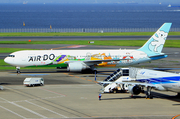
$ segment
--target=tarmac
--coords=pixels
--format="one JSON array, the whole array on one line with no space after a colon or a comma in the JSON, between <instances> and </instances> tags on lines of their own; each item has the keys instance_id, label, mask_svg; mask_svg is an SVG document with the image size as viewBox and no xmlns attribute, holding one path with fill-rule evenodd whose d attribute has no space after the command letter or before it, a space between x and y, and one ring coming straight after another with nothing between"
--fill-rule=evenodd
<instances>
[{"instance_id":1,"label":"tarmac","mask_svg":"<svg viewBox=\"0 0 180 119\"><path fill-rule=\"evenodd\" d=\"M179 114L180 99L175 97L176 93L170 92L163 92L153 91L154 99L145 99L145 94L141 94L132 98L131 98L129 93L115 94L102 94L102 100L99 101L98 96L100 92L101 86L95 83L93 74L83 74L69 73L64 70L56 73L45 71L47 72L42 72L36 71L28 73L29 72L25 72L21 74L17 74L14 72L0 72L1 79L0 80L4 89L0 91L0 110L1 114L0 118L4 119L5 118L17 119L18 118L54 118L90 118L97 119L95 118L126 119L155 119L170 119ZM23 80L27 77L33 77L31 76L39 77L43 77L45 81L45 85L43 86L27 87L23 85ZM97 77L98 82L99 81L103 80L103 77Z\"/></svg>"},{"instance_id":2,"label":"tarmac","mask_svg":"<svg viewBox=\"0 0 180 119\"><path fill-rule=\"evenodd\" d=\"M101 100L97 99L100 92L101 86L95 81L94 74L86 73L75 73L67 72L66 69L62 69L58 70L54 69L50 70L34 70L20 70L23 72L21 74L17 74L15 70L11 71L6 71L0 72L0 82L3 87L3 90L0 90L0 119L9 118L13 119L28 118L34 119L51 118L65 118L102 119L106 118L111 119L174 119L180 119L180 113L179 109L180 105L180 99L174 96L177 94L172 92L167 92L153 91L154 99L145 99L145 94L141 94L132 98L131 98L129 93L103 94ZM163 51L171 54L167 58L160 60L154 61L150 63L143 63L134 67L155 68L153 67L166 68L179 68L180 64L179 58L180 58L178 53L173 54L174 52L178 52L180 48L164 48ZM45 85L43 86L27 87L23 85L23 80L27 77L43 77L45 81ZM83 47L77 47L73 49L103 49L108 48L110 49L119 48L115 46L87 46ZM48 49L52 48L69 49L70 44L65 47L58 45L44 45L43 47ZM102 81L106 77L97 77L97 81ZM15 45L9 47L19 47ZM35 45L34 48L39 47L38 45ZM179 70L175 70L173 71L179 72ZM134 50L137 47L133 47ZM102 74L98 74L99 76Z\"/></svg>"}]
</instances>

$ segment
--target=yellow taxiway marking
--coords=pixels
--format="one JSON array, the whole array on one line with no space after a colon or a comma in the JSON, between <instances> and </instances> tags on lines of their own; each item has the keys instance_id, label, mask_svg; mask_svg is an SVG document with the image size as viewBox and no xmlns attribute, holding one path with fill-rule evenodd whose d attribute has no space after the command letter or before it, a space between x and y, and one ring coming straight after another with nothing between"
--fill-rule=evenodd
<instances>
[{"instance_id":1,"label":"yellow taxiway marking","mask_svg":"<svg viewBox=\"0 0 180 119\"><path fill-rule=\"evenodd\" d=\"M81 77L75 76L73 77L79 78Z\"/></svg>"},{"instance_id":2,"label":"yellow taxiway marking","mask_svg":"<svg viewBox=\"0 0 180 119\"><path fill-rule=\"evenodd\" d=\"M175 116L171 119L175 119L175 118L180 116L180 114Z\"/></svg>"},{"instance_id":3,"label":"yellow taxiway marking","mask_svg":"<svg viewBox=\"0 0 180 119\"><path fill-rule=\"evenodd\" d=\"M62 74L68 75L68 73L64 73Z\"/></svg>"},{"instance_id":4,"label":"yellow taxiway marking","mask_svg":"<svg viewBox=\"0 0 180 119\"><path fill-rule=\"evenodd\" d=\"M86 80L85 78L81 78L81 79Z\"/></svg>"},{"instance_id":5,"label":"yellow taxiway marking","mask_svg":"<svg viewBox=\"0 0 180 119\"><path fill-rule=\"evenodd\" d=\"M93 82L92 81L92 80L87 79L87 81Z\"/></svg>"},{"instance_id":6,"label":"yellow taxiway marking","mask_svg":"<svg viewBox=\"0 0 180 119\"><path fill-rule=\"evenodd\" d=\"M81 78L77 76L71 75L67 73L63 73L63 74L68 75L72 77L79 78L90 82L99 83L97 81L93 81L89 79Z\"/></svg>"}]
</instances>

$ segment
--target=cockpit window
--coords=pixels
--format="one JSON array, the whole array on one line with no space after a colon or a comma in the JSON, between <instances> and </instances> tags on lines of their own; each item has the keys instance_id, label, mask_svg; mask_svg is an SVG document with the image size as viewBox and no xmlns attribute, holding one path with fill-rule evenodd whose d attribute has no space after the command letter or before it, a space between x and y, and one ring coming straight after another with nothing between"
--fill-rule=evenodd
<instances>
[{"instance_id":1,"label":"cockpit window","mask_svg":"<svg viewBox=\"0 0 180 119\"><path fill-rule=\"evenodd\" d=\"M8 55L8 57L15 57L15 55Z\"/></svg>"}]
</instances>

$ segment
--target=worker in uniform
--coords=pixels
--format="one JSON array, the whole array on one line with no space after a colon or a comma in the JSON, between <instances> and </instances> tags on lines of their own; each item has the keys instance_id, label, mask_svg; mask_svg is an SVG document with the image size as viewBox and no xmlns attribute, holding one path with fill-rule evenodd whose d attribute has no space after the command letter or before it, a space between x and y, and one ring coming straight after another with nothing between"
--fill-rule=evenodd
<instances>
[{"instance_id":1,"label":"worker in uniform","mask_svg":"<svg viewBox=\"0 0 180 119\"><path fill-rule=\"evenodd\" d=\"M101 100L102 95L103 94L99 93L99 100Z\"/></svg>"}]
</instances>

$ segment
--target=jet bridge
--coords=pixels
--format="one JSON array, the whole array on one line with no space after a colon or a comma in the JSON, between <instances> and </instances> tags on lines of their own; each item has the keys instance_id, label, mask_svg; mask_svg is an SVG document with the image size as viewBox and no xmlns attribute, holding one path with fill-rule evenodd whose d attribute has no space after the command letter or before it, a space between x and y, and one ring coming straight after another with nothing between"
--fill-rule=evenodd
<instances>
[{"instance_id":1,"label":"jet bridge","mask_svg":"<svg viewBox=\"0 0 180 119\"><path fill-rule=\"evenodd\" d=\"M102 85L101 92L104 93L110 93L115 92L113 93L119 92L123 92L128 90L128 86L123 84L117 84L116 82L128 81L131 80L129 76L129 68L122 68L118 69L115 71L104 80L105 81L110 82L114 82L112 83L103 83Z\"/></svg>"}]
</instances>

